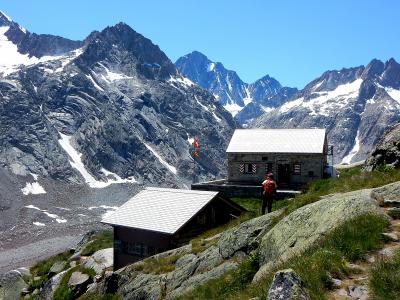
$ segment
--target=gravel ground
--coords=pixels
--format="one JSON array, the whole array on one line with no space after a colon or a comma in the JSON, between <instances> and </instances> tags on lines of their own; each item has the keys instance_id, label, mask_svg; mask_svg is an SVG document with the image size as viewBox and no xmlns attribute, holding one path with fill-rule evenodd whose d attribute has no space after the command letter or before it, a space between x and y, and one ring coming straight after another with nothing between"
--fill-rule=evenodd
<instances>
[{"instance_id":1,"label":"gravel ground","mask_svg":"<svg viewBox=\"0 0 400 300\"><path fill-rule=\"evenodd\" d=\"M92 189L84 185L70 184L51 181L38 181L48 193L37 195L23 195L21 190L27 182L26 178L9 177L0 170L0 274L19 267L28 267L40 260L75 246L82 235L91 230L111 227L100 224L101 217L107 213L111 212L121 205L138 192L142 187L137 184L114 184L102 189Z\"/></svg>"}]
</instances>

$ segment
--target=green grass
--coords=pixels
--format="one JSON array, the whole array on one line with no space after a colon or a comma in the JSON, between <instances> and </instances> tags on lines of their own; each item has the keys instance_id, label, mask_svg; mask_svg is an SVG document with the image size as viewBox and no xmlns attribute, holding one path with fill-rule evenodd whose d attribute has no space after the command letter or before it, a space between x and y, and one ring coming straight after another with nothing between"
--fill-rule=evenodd
<instances>
[{"instance_id":1,"label":"green grass","mask_svg":"<svg viewBox=\"0 0 400 300\"><path fill-rule=\"evenodd\" d=\"M369 285L372 291L372 299L380 299L384 300L399 299L400 291L400 251L397 251L394 258L391 260L382 260L377 262L371 271L370 281Z\"/></svg>"},{"instance_id":2,"label":"green grass","mask_svg":"<svg viewBox=\"0 0 400 300\"><path fill-rule=\"evenodd\" d=\"M60 282L60 284L54 294L53 297L54 300L70 300L75 299L75 298L68 286L68 283L73 272L78 271L88 275L92 279L96 274L93 269L84 268L81 266L76 266L68 271L63 277Z\"/></svg>"},{"instance_id":3,"label":"green grass","mask_svg":"<svg viewBox=\"0 0 400 300\"><path fill-rule=\"evenodd\" d=\"M301 207L319 200L321 196L337 193L343 193L362 189L379 187L393 182L400 181L400 169L391 169L377 170L370 172L365 172L361 170L361 166L342 170L341 169L339 178L331 179L323 179L314 181L304 188L303 193L295 197L285 208L284 214L282 214L282 218Z\"/></svg>"},{"instance_id":4,"label":"green grass","mask_svg":"<svg viewBox=\"0 0 400 300\"><path fill-rule=\"evenodd\" d=\"M29 288L28 286L28 290L32 292L36 289L40 289L43 283L49 279L49 275L48 274L52 266L55 262L62 261L67 261L71 254L68 252L65 252L58 254L47 259L40 261L30 269L31 273L33 277L40 277L40 279L31 282ZM66 267L67 268L68 267L68 263L67 262Z\"/></svg>"},{"instance_id":5,"label":"green grass","mask_svg":"<svg viewBox=\"0 0 400 300\"><path fill-rule=\"evenodd\" d=\"M272 272L256 285L251 284L251 281L258 269L258 260L256 256L251 257L249 260L239 266L238 270L232 271L197 288L192 292L179 298L182 299L245 299L255 297L260 297L264 299L267 293L275 272L279 269L292 268L303 280L310 293L311 299L325 299L326 291L332 287L329 274L336 278L340 278L347 274L346 261L352 262L363 259L368 251L381 248L383 244L381 233L385 231L389 224L387 220L380 216L372 215L368 215L359 217L344 224L325 237L320 243L300 256L292 259Z\"/></svg>"},{"instance_id":6,"label":"green grass","mask_svg":"<svg viewBox=\"0 0 400 300\"><path fill-rule=\"evenodd\" d=\"M78 265L67 272L63 277L60 282L60 284L54 294L53 297L54 300L71 300L73 299L73 295L71 291L68 287L68 283L71 276L73 272L77 271L80 267Z\"/></svg>"},{"instance_id":7,"label":"green grass","mask_svg":"<svg viewBox=\"0 0 400 300\"><path fill-rule=\"evenodd\" d=\"M177 260L182 256L178 255L171 255L171 256L155 258L156 257L151 257L147 258L142 261L142 264L139 264L136 270L142 271L143 273L160 274L167 273L173 271L175 268L175 264Z\"/></svg>"},{"instance_id":8,"label":"green grass","mask_svg":"<svg viewBox=\"0 0 400 300\"><path fill-rule=\"evenodd\" d=\"M90 239L90 243L88 243L82 251L81 255L83 256L87 256L91 255L97 251L102 249L109 248L113 247L113 231L111 230L103 230L96 234Z\"/></svg>"},{"instance_id":9,"label":"green grass","mask_svg":"<svg viewBox=\"0 0 400 300\"><path fill-rule=\"evenodd\" d=\"M239 205L240 205L253 214L254 217L257 216L261 215L262 198L232 198L233 201ZM272 206L272 211L275 211L280 209L286 206L290 203L290 199L283 199L281 200L274 200Z\"/></svg>"}]
</instances>

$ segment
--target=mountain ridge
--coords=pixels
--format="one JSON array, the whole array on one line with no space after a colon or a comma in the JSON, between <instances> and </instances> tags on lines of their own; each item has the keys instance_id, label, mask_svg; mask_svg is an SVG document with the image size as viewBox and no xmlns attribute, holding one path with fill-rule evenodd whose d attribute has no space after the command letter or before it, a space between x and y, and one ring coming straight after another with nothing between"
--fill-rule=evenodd
<instances>
[{"instance_id":1,"label":"mountain ridge","mask_svg":"<svg viewBox=\"0 0 400 300\"><path fill-rule=\"evenodd\" d=\"M175 63L178 69L183 75L211 92L231 114L239 120L242 125L247 123L250 119L260 115L269 108L276 106L279 101L278 97L279 91L283 88L279 82L268 74L252 83L247 83L242 80L236 72L225 68L221 62L216 62L212 61L205 55L197 50L190 53L179 58ZM244 114L241 115L241 111L251 103L256 103L256 105L252 104L253 110L249 110ZM268 101L275 96L275 102Z\"/></svg>"},{"instance_id":2,"label":"mountain ridge","mask_svg":"<svg viewBox=\"0 0 400 300\"><path fill-rule=\"evenodd\" d=\"M163 183L174 186L187 186L193 179L220 176L224 173L224 150L235 124L232 118L220 105L212 95L178 74L174 65L159 47L124 23L119 23L101 30L92 32L84 42L79 42L79 47L62 55L47 56L32 61L7 37L10 27L6 28L4 41L15 56L24 58L23 64L11 65L0 78L0 89L3 99L0 116L3 126L0 145L3 150L0 154L0 162L16 174L25 176L30 173L75 182L85 182L94 187L127 179L147 183ZM200 137L204 145L213 145L196 160L194 171L190 141L196 136ZM50 43L52 39L44 39L41 44Z\"/></svg>"}]
</instances>

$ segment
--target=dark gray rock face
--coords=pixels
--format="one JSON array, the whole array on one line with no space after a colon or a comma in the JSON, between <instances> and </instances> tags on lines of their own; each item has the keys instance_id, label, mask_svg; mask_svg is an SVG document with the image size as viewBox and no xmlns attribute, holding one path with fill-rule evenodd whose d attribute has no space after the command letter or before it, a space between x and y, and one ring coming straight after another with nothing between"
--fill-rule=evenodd
<instances>
[{"instance_id":1,"label":"dark gray rock face","mask_svg":"<svg viewBox=\"0 0 400 300\"><path fill-rule=\"evenodd\" d=\"M246 91L246 85L234 71L228 70L219 62L213 62L200 52L195 51L178 59L175 64L181 73L188 78L214 94L218 99L222 105L233 104L235 103L240 106L245 106L243 99L247 96Z\"/></svg>"},{"instance_id":2,"label":"dark gray rock face","mask_svg":"<svg viewBox=\"0 0 400 300\"><path fill-rule=\"evenodd\" d=\"M283 88L277 80L267 75L251 84L246 83L242 81L236 72L226 69L222 63L209 60L205 55L197 51L193 52L178 59L175 64L180 72L189 79L211 92L230 113L243 125L249 123L249 121L259 116L264 112L266 108L275 107L284 101L284 92L280 93Z\"/></svg>"},{"instance_id":3,"label":"dark gray rock face","mask_svg":"<svg viewBox=\"0 0 400 300\"><path fill-rule=\"evenodd\" d=\"M138 182L175 186L187 186L191 181L223 176L225 171L225 148L236 124L230 115L212 95L178 74L176 68L162 51L148 39L137 33L125 24L121 23L98 32L94 32L83 42L73 43L53 37L46 41L39 39L33 42L33 34L19 30L25 35L18 44L20 53L24 53L24 44L30 55L51 55L68 50L76 49L61 56L28 66L19 66L17 71L0 78L0 123L0 163L15 174L24 175L31 173L71 182L89 182L83 178L82 168L97 182L134 177ZM194 165L191 155L191 140L197 136L201 139L202 150ZM61 142L62 137L75 152L74 159ZM31 41L23 44L27 34Z\"/></svg>"},{"instance_id":4,"label":"dark gray rock face","mask_svg":"<svg viewBox=\"0 0 400 300\"><path fill-rule=\"evenodd\" d=\"M391 167L398 168L400 167L400 124L398 124L393 127L386 133L372 153L370 155L366 161L365 169L370 170L376 169L378 166L385 165L390 165Z\"/></svg>"},{"instance_id":5,"label":"dark gray rock face","mask_svg":"<svg viewBox=\"0 0 400 300\"><path fill-rule=\"evenodd\" d=\"M335 163L350 163L365 159L370 151L374 148L388 127L400 122L400 92L398 88L399 84L400 65L392 59L385 63L375 60L366 66L362 66L338 71L327 71L320 77L310 83L301 91L295 94L281 106L262 115L248 126L255 128L311 128L315 127L326 128L328 133L328 142L334 146L334 155Z\"/></svg>"},{"instance_id":6,"label":"dark gray rock face","mask_svg":"<svg viewBox=\"0 0 400 300\"><path fill-rule=\"evenodd\" d=\"M285 270L279 271L274 275L274 279L268 292L268 300L306 300L310 299L303 282L299 276L291 269L287 269Z\"/></svg>"}]
</instances>

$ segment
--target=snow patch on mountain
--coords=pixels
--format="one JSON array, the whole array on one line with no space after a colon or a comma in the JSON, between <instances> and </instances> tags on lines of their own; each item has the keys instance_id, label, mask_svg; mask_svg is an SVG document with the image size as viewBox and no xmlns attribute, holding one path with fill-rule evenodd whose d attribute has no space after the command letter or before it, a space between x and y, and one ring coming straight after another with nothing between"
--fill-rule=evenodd
<instances>
[{"instance_id":1,"label":"snow patch on mountain","mask_svg":"<svg viewBox=\"0 0 400 300\"><path fill-rule=\"evenodd\" d=\"M230 102L223 106L228 112L230 112L233 117L239 113L244 107L241 106L236 103L232 102Z\"/></svg>"},{"instance_id":2,"label":"snow patch on mountain","mask_svg":"<svg viewBox=\"0 0 400 300\"><path fill-rule=\"evenodd\" d=\"M173 83L179 83L189 87L191 87L195 85L191 80L185 77L171 76L168 82Z\"/></svg>"},{"instance_id":3,"label":"snow patch on mountain","mask_svg":"<svg viewBox=\"0 0 400 300\"><path fill-rule=\"evenodd\" d=\"M22 65L28 66L49 61L56 60L61 60L61 67L55 70L55 72L59 72L63 71L64 67L81 54L82 54L83 50L82 48L72 51L66 55L50 56L44 56L40 58L33 56L30 57L28 54L22 54L18 51L18 47L13 42L9 40L5 34L9 30L10 26L4 26L0 28L0 72L5 76L17 71L19 66ZM44 70L50 72L48 73L53 73L53 70L48 68ZM20 29L26 32L26 30L21 27Z\"/></svg>"},{"instance_id":4,"label":"snow patch on mountain","mask_svg":"<svg viewBox=\"0 0 400 300\"><path fill-rule=\"evenodd\" d=\"M354 143L354 145L353 147L348 154L344 157L343 158L341 164L350 164L350 163L353 158L358 152L360 149L360 130L358 129Z\"/></svg>"},{"instance_id":5,"label":"snow patch on mountain","mask_svg":"<svg viewBox=\"0 0 400 300\"><path fill-rule=\"evenodd\" d=\"M105 168L101 168L101 171L108 179L107 183L109 184L120 183L137 183L136 179L133 177L129 177L124 179L117 175L117 174L107 170Z\"/></svg>"},{"instance_id":6,"label":"snow patch on mountain","mask_svg":"<svg viewBox=\"0 0 400 300\"><path fill-rule=\"evenodd\" d=\"M12 22L12 19L2 11L0 9L0 15L2 15L10 22Z\"/></svg>"},{"instance_id":7,"label":"snow patch on mountain","mask_svg":"<svg viewBox=\"0 0 400 300\"><path fill-rule=\"evenodd\" d=\"M54 214L50 213L46 210L41 209L33 205L27 205L26 208L34 209L40 211L46 215L50 218L55 220L58 223L66 223L67 221L67 220L62 218L56 214Z\"/></svg>"},{"instance_id":8,"label":"snow patch on mountain","mask_svg":"<svg viewBox=\"0 0 400 300\"><path fill-rule=\"evenodd\" d=\"M26 183L26 185L25 187L21 189L22 193L25 195L34 194L32 195L41 194L45 194L46 192L44 188L37 182L32 182L34 183Z\"/></svg>"},{"instance_id":9,"label":"snow patch on mountain","mask_svg":"<svg viewBox=\"0 0 400 300\"><path fill-rule=\"evenodd\" d=\"M42 227L46 225L45 224L40 222L33 222L32 224L36 226Z\"/></svg>"},{"instance_id":10,"label":"snow patch on mountain","mask_svg":"<svg viewBox=\"0 0 400 300\"><path fill-rule=\"evenodd\" d=\"M97 84L93 78L92 75L85 75L92 83L95 88L101 91L104 91L104 89Z\"/></svg>"},{"instance_id":11,"label":"snow patch on mountain","mask_svg":"<svg viewBox=\"0 0 400 300\"><path fill-rule=\"evenodd\" d=\"M215 63L214 62L210 62L212 63L209 63L207 67L207 71L210 72L214 71L215 67Z\"/></svg>"},{"instance_id":12,"label":"snow patch on mountain","mask_svg":"<svg viewBox=\"0 0 400 300\"><path fill-rule=\"evenodd\" d=\"M315 95L318 96L309 100L305 100L303 96L299 98L286 103L280 107L279 112L284 113L295 107L301 107L306 108L311 111L310 115L320 115L329 116L329 112L333 110L345 107L348 103L349 99L355 98L358 96L359 90L363 80L361 79L357 79L353 81L353 82L341 85L339 85L334 91L315 92L311 95Z\"/></svg>"},{"instance_id":13,"label":"snow patch on mountain","mask_svg":"<svg viewBox=\"0 0 400 300\"><path fill-rule=\"evenodd\" d=\"M85 180L88 185L93 188L102 188L108 185L106 182L97 181L88 171L85 167L82 160L82 154L75 150L71 142L73 136L69 136L59 133L61 138L58 141L62 148L66 151L69 156L71 160L69 161L71 166L77 170L82 176Z\"/></svg>"},{"instance_id":14,"label":"snow patch on mountain","mask_svg":"<svg viewBox=\"0 0 400 300\"><path fill-rule=\"evenodd\" d=\"M385 88L385 91L388 93L390 97L400 104L400 90L395 89L391 88Z\"/></svg>"},{"instance_id":15,"label":"snow patch on mountain","mask_svg":"<svg viewBox=\"0 0 400 300\"><path fill-rule=\"evenodd\" d=\"M116 183L137 183L136 179L132 177L129 177L125 179L122 178L116 174L107 170L102 167L101 172L106 176L108 180L104 182L105 181L100 181L95 179L86 168L82 160L82 154L75 150L71 142L72 136L68 136L61 133L59 133L61 137L58 141L61 146L67 153L71 159L70 162L71 166L77 170L82 176L87 184L92 188L103 188Z\"/></svg>"},{"instance_id":16,"label":"snow patch on mountain","mask_svg":"<svg viewBox=\"0 0 400 300\"><path fill-rule=\"evenodd\" d=\"M144 144L148 150L150 150L153 154L159 161L162 165L163 165L175 175L177 174L177 168L171 165L162 158L151 146L144 142Z\"/></svg>"},{"instance_id":17,"label":"snow patch on mountain","mask_svg":"<svg viewBox=\"0 0 400 300\"><path fill-rule=\"evenodd\" d=\"M61 67L60 67L55 70L56 74L58 72L62 72L67 65L73 60L80 56L83 52L84 51L83 48L79 48L79 49L74 50L64 55L60 56L46 56L45 58L48 60L53 60L60 59L61 61Z\"/></svg>"},{"instance_id":18,"label":"snow patch on mountain","mask_svg":"<svg viewBox=\"0 0 400 300\"><path fill-rule=\"evenodd\" d=\"M243 98L244 106L248 105L249 103L253 102L253 99L250 92L248 87L245 87L246 97Z\"/></svg>"}]
</instances>

